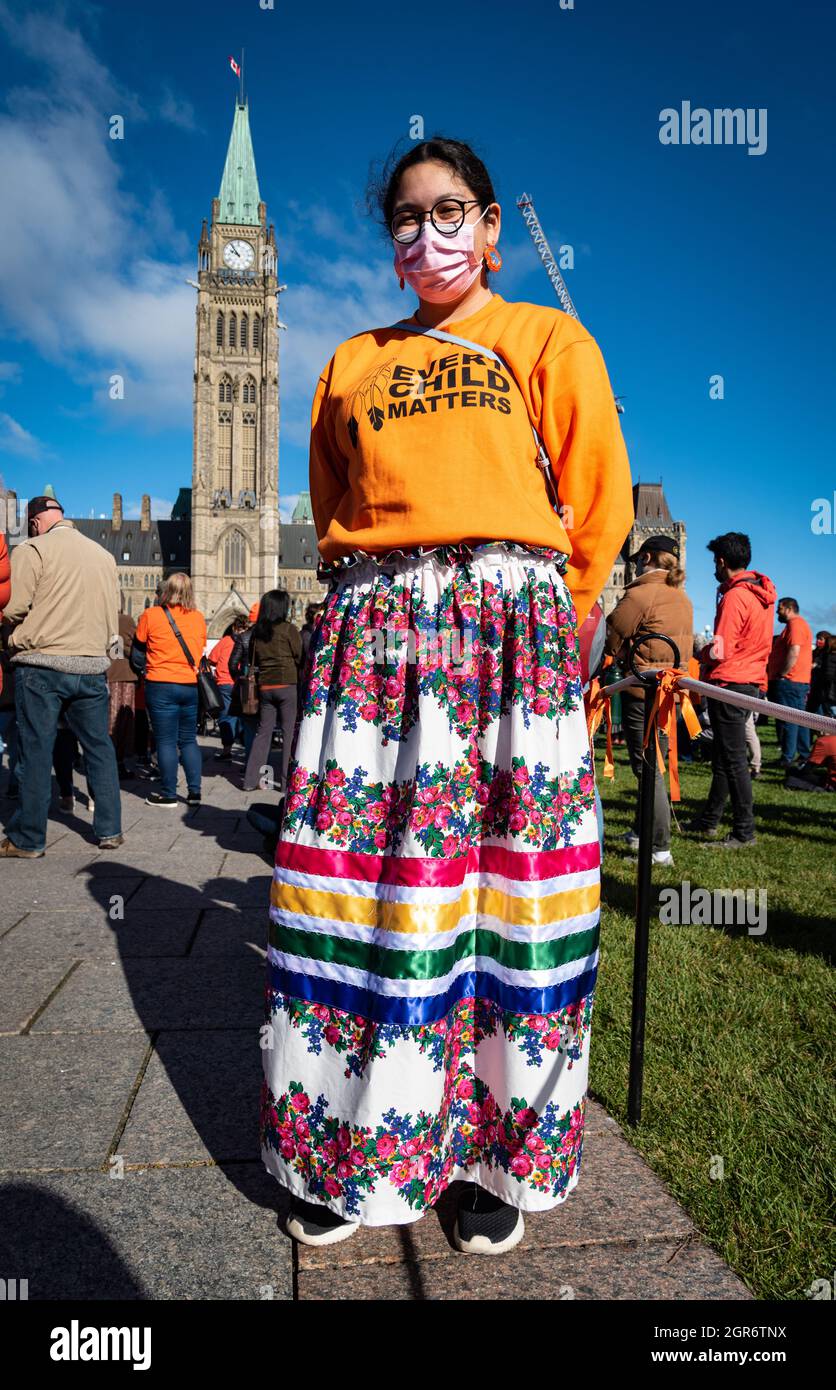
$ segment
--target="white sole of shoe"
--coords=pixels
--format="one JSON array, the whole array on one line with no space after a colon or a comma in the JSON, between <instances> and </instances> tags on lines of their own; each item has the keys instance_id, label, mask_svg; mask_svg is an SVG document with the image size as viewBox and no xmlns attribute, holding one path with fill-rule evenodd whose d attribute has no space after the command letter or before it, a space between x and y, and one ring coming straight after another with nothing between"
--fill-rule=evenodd
<instances>
[{"instance_id":1,"label":"white sole of shoe","mask_svg":"<svg viewBox=\"0 0 836 1390\"><path fill-rule=\"evenodd\" d=\"M468 1241L461 1240L457 1219L454 1230L454 1242L459 1252L467 1254L478 1254L492 1256L502 1255L517 1246L523 1238L525 1231L525 1225L522 1212L518 1211L517 1225L503 1242L495 1243L482 1236L475 1236Z\"/></svg>"},{"instance_id":2,"label":"white sole of shoe","mask_svg":"<svg viewBox=\"0 0 836 1390\"><path fill-rule=\"evenodd\" d=\"M344 1226L339 1226L318 1235L312 1235L306 1231L301 1221L295 1217L291 1217L287 1222L285 1229L290 1236L299 1243L310 1246L319 1247L339 1243L354 1235L359 1228L358 1223L348 1223Z\"/></svg>"}]
</instances>

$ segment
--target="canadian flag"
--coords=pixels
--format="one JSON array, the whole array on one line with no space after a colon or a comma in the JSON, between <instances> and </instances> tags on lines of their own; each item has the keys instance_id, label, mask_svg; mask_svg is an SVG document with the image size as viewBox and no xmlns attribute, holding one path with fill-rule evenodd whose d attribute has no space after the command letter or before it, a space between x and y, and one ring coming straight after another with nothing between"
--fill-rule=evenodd
<instances>
[{"instance_id":1,"label":"canadian flag","mask_svg":"<svg viewBox=\"0 0 836 1390\"><path fill-rule=\"evenodd\" d=\"M231 55L229 58L230 67L237 77L240 77L240 67Z\"/></svg>"}]
</instances>

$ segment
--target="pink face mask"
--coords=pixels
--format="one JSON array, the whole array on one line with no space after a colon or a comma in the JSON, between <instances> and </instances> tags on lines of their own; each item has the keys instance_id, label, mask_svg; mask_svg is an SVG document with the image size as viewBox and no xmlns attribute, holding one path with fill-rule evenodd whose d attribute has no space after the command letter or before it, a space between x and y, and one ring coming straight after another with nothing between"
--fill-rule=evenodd
<instances>
[{"instance_id":1,"label":"pink face mask","mask_svg":"<svg viewBox=\"0 0 836 1390\"><path fill-rule=\"evenodd\" d=\"M487 208L475 223L464 223L452 237L439 233L430 220L425 221L421 234L410 244L396 243L394 261L396 273L404 278L419 297L429 302L442 303L458 298L466 292L480 273L483 259L475 255L473 243L475 226L486 214Z\"/></svg>"}]
</instances>

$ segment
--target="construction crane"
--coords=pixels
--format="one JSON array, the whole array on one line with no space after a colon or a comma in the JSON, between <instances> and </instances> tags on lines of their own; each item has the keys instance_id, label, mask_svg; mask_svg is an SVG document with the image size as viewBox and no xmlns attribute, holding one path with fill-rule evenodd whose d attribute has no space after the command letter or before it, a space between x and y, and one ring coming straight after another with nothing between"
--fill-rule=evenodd
<instances>
[{"instance_id":1,"label":"construction crane","mask_svg":"<svg viewBox=\"0 0 836 1390\"><path fill-rule=\"evenodd\" d=\"M524 193L517 199L517 205L521 212L537 252L545 268L563 310L577 320L578 315L570 294L536 213L533 202L528 194ZM622 415L624 411L621 397L615 396L616 411Z\"/></svg>"}]
</instances>

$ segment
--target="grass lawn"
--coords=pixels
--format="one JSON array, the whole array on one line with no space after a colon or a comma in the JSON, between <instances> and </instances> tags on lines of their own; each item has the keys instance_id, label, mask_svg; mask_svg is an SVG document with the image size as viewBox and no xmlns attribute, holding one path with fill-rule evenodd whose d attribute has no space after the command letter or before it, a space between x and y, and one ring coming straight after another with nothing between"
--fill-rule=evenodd
<instances>
[{"instance_id":1,"label":"grass lawn","mask_svg":"<svg viewBox=\"0 0 836 1390\"><path fill-rule=\"evenodd\" d=\"M833 1074L834 982L832 967L836 886L836 796L784 791L773 724L759 730L765 754L761 779L755 782L757 845L740 852L711 850L673 827L674 867L653 867L654 902L665 886L767 889L767 926L763 936L748 935L747 926L663 925L656 912L651 918L645 1070L641 1125L631 1129L626 1122L636 869L621 838L631 823L636 787L624 749L616 749L616 781L604 782L600 741L596 760L606 819L601 960L592 1034L590 1090L622 1124L626 1134L686 1209L707 1241L718 1250L758 1297L798 1301L816 1278L833 1280L836 1267L833 1178L836 1125L836 1093ZM709 764L681 765L682 802L674 810L682 826L702 804L711 778ZM723 1158L723 1178L712 1177L713 1156Z\"/></svg>"}]
</instances>

